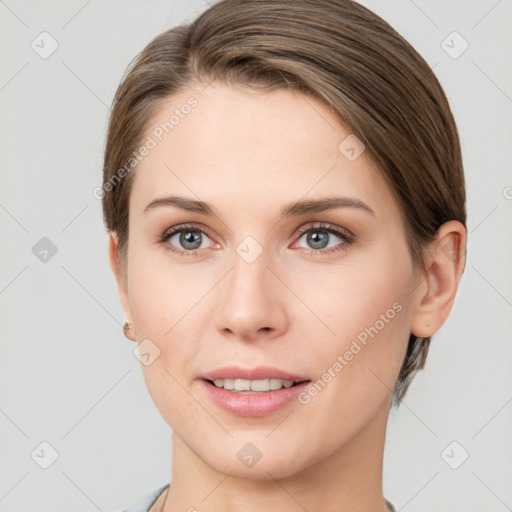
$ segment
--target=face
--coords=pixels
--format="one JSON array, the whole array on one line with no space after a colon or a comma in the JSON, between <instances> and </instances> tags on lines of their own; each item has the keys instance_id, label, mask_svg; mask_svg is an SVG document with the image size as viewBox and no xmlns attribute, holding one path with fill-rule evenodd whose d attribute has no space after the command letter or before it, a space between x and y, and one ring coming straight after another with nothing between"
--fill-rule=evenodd
<instances>
[{"instance_id":1,"label":"face","mask_svg":"<svg viewBox=\"0 0 512 512\"><path fill-rule=\"evenodd\" d=\"M207 465L225 473L256 478L288 476L346 448L378 415L387 414L392 393L405 353L413 316L412 291L418 278L406 242L404 224L391 191L364 151L348 138L352 134L320 101L285 90L257 92L212 85L197 85L169 99L158 111L147 133L156 143L136 168L129 206L129 236L126 289L121 294L126 317L132 321L138 342L144 341L150 355L142 367L149 391L161 414L184 444ZM252 393L216 389L205 377L234 379L237 372L258 381L273 377L306 382L276 391ZM194 201L206 202L212 212L190 209ZM256 465L241 463L243 456L262 456ZM172 129L161 129L177 109ZM267 373L242 373L263 367L271 368ZM189 201L162 201L171 196ZM224 370L235 366L234 374Z\"/></svg>"}]
</instances>

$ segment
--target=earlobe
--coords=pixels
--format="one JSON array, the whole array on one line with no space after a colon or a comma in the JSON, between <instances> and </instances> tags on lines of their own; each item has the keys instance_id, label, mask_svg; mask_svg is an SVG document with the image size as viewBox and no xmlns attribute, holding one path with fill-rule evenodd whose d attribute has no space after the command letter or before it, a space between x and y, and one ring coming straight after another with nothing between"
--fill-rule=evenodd
<instances>
[{"instance_id":1,"label":"earlobe","mask_svg":"<svg viewBox=\"0 0 512 512\"><path fill-rule=\"evenodd\" d=\"M109 236L109 259L111 268L116 280L121 304L127 321L131 321L131 311L130 311L126 279L121 269L121 266L119 258L119 249L117 233L111 232Z\"/></svg>"},{"instance_id":2,"label":"earlobe","mask_svg":"<svg viewBox=\"0 0 512 512\"><path fill-rule=\"evenodd\" d=\"M410 330L413 335L424 338L433 335L444 324L453 306L459 282L465 267L466 239L466 229L459 221L448 221L438 229L436 237L425 250L425 267L426 276L422 277L423 281L417 287L415 293L415 303Z\"/></svg>"}]
</instances>

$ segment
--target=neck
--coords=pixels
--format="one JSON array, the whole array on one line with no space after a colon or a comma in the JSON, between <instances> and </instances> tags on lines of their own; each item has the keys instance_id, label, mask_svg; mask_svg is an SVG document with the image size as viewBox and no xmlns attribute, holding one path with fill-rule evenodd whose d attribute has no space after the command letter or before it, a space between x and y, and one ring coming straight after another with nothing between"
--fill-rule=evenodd
<instances>
[{"instance_id":1,"label":"neck","mask_svg":"<svg viewBox=\"0 0 512 512\"><path fill-rule=\"evenodd\" d=\"M248 479L218 471L195 454L177 434L173 433L173 479L167 495L162 497L163 506L156 509L165 512L185 511L232 512L243 510L249 512L265 511L295 512L300 508L307 510L321 510L325 512L387 512L382 486L382 472L385 435L390 403L386 404L357 435L328 456L289 476L278 478L272 477L272 467L259 479Z\"/></svg>"}]
</instances>

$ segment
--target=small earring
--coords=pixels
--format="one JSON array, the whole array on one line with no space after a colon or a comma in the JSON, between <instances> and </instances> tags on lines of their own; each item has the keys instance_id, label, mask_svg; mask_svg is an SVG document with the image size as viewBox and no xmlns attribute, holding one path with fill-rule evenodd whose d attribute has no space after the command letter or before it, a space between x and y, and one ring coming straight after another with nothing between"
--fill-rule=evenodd
<instances>
[{"instance_id":1,"label":"small earring","mask_svg":"<svg viewBox=\"0 0 512 512\"><path fill-rule=\"evenodd\" d=\"M131 322L125 322L124 327L123 325L123 330L125 337L132 341L136 341L135 338L132 337L128 334L130 330L131 330L133 326Z\"/></svg>"}]
</instances>

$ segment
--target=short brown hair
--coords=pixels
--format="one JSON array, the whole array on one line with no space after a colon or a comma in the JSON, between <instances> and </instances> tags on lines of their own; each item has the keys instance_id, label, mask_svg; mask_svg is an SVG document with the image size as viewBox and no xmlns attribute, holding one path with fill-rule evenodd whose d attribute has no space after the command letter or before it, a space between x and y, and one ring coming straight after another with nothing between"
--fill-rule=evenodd
<instances>
[{"instance_id":1,"label":"short brown hair","mask_svg":"<svg viewBox=\"0 0 512 512\"><path fill-rule=\"evenodd\" d=\"M366 8L352 0L220 0L189 24L175 27L154 38L131 63L115 95L109 124L104 158L102 202L106 227L119 237L119 265L124 268L127 252L129 198L134 172L126 172L126 163L142 141L148 124L163 102L195 81L208 83L212 81L261 89L290 88L320 99L365 144L368 154L390 186L405 221L407 239L413 262L424 270L422 251L425 244L433 240L439 227L446 221L456 220L466 226L465 188L461 151L457 128L443 89L425 60L388 23ZM406 354L394 393L395 406L399 406L416 371L424 367L431 338L419 338L411 334ZM125 172L118 176L123 165Z\"/></svg>"}]
</instances>

